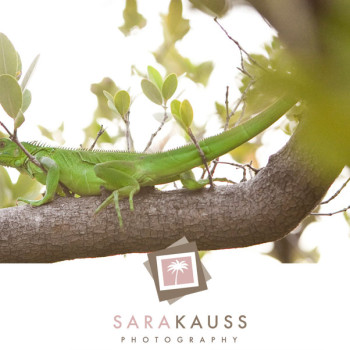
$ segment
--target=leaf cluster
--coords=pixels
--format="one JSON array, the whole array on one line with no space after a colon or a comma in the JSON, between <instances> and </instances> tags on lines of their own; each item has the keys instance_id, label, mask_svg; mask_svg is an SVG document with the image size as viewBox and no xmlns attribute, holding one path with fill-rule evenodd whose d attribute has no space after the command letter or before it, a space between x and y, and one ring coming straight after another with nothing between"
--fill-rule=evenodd
<instances>
[{"instance_id":1,"label":"leaf cluster","mask_svg":"<svg viewBox=\"0 0 350 350\"><path fill-rule=\"evenodd\" d=\"M18 83L22 75L22 65L20 57L18 53L11 42L4 33L0 33L0 103L6 114L12 118L14 122L14 130L16 130L24 123L24 113L28 108L31 102L31 92L26 88L29 80L38 60L39 56L36 57L30 66L26 74L22 80L21 84Z\"/></svg>"},{"instance_id":2,"label":"leaf cluster","mask_svg":"<svg viewBox=\"0 0 350 350\"><path fill-rule=\"evenodd\" d=\"M177 88L178 82L176 75L173 73L169 74L164 80L160 74L153 66L148 66L148 79L143 79L141 82L142 91L149 100L156 104L166 106L168 101L174 94Z\"/></svg>"}]
</instances>

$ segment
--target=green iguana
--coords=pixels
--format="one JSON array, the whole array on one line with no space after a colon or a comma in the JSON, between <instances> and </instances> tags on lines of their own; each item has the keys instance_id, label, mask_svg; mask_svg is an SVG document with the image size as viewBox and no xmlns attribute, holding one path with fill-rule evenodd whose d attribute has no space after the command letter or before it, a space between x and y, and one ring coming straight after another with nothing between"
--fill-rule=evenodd
<instances>
[{"instance_id":1,"label":"green iguana","mask_svg":"<svg viewBox=\"0 0 350 350\"><path fill-rule=\"evenodd\" d=\"M122 227L122 219L119 207L119 199L129 197L130 210L133 210L133 196L140 191L141 187L158 185L180 180L187 189L200 189L209 183L206 179L196 181L190 170L203 164L196 146L192 144L168 151L150 154L119 151L111 151L75 149L70 149L41 145L35 142L30 143L24 142L22 143L28 152L34 156L47 171L45 172L29 160L19 146L9 139L0 137L0 165L12 167L23 173L28 174L46 186L46 192L41 200L30 200L18 197L18 201L26 202L33 206L39 206L53 200L56 193L62 193L61 183L73 193L82 196L100 195L101 186L113 193L94 211L97 213L109 204L114 201L120 225ZM199 144L208 162L232 150L251 139L271 125L289 110L296 102L283 98L278 100L265 110L253 118L238 126L215 136L201 140Z\"/></svg>"}]
</instances>

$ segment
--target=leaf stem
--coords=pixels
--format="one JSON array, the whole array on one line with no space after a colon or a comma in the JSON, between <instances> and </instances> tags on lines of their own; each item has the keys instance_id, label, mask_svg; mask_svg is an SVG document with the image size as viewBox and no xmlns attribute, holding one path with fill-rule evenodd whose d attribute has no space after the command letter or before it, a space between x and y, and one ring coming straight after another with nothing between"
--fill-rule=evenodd
<instances>
[{"instance_id":1,"label":"leaf stem","mask_svg":"<svg viewBox=\"0 0 350 350\"><path fill-rule=\"evenodd\" d=\"M98 132L96 137L94 141L89 149L90 151L93 150L93 149L95 146L97 142L97 141L102 134L104 133L106 129L103 128L103 125L101 125L100 128L99 132Z\"/></svg>"},{"instance_id":2,"label":"leaf stem","mask_svg":"<svg viewBox=\"0 0 350 350\"><path fill-rule=\"evenodd\" d=\"M165 123L168 119L168 116L166 110L167 110L167 106L164 105L163 107L164 109L164 116L162 121L160 125L156 131L152 134L150 139L145 148L143 152L144 153L149 149L152 144L153 140L163 127Z\"/></svg>"}]
</instances>

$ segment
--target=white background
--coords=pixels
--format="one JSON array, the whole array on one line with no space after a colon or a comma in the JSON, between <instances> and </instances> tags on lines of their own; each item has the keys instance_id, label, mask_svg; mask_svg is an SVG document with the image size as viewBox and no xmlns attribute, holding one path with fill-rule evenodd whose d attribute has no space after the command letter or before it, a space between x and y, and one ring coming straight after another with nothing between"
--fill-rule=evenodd
<instances>
[{"instance_id":1,"label":"white background","mask_svg":"<svg viewBox=\"0 0 350 350\"><path fill-rule=\"evenodd\" d=\"M349 349L350 343L347 333L349 322L349 229L342 216L323 219L311 225L304 234L301 243L304 249L318 248L321 254L320 263L316 265L282 265L273 259L258 253L269 249L269 245L251 248L213 252L204 257L204 263L213 278L208 284L208 291L189 296L171 306L158 302L153 283L143 265L147 255L141 254L71 261L48 265L0 265L0 348L5 349L114 349L120 346L120 334L138 336L170 336L175 338L178 334L175 330L155 330L146 334L141 330L129 332L115 329L113 317L118 314L126 318L132 315L139 319L148 314L159 320L164 314L172 321L175 314L198 315L205 320L208 314L223 316L227 314L247 316L248 326L245 330L233 329L233 335L238 336L237 349ZM130 65L134 64L145 72L148 64L157 66L151 53L162 41L159 12L167 13L167 1L140 1L139 10L149 20L146 28L126 39L117 29L122 23L122 12L124 1L40 1L0 0L0 31L7 35L21 55L25 70L37 53L41 54L38 67L30 83L34 101L26 114L27 122L21 129L20 137L25 140L43 139L35 125L39 124L54 130L64 121L66 145L77 146L83 139L82 129L90 123L96 104L95 97L89 90L91 85L108 75L123 89L133 88L131 93L137 97L133 105L131 125L137 148L142 149L156 126L151 114L158 111L140 94L139 81L130 75ZM198 62L213 59L215 66L208 91L182 78L180 85L185 91L182 97L191 99L197 120L209 121L209 134L219 132L214 115L214 100L224 101L225 87L229 85L233 100L238 86L235 67L239 65L239 54L210 17L202 15L196 16L186 9L185 18L190 18L193 31L179 46L182 53ZM238 8L222 22L227 30L249 51L262 52L262 43L271 36L271 31L257 15L244 8ZM266 133L260 157L262 164L288 140L282 132ZM187 330L179 335L196 337L211 335L219 337L223 334L222 327L214 331ZM348 192L344 192L341 199L328 207L327 212L347 205ZM154 343L146 345L139 343L123 345L125 349L139 349L155 347ZM184 338L184 344L192 349L214 348L207 344L187 345ZM158 347L172 348L180 345L159 343ZM233 344L215 344L219 348L232 348ZM9 124L9 118L1 114L1 120Z\"/></svg>"}]
</instances>

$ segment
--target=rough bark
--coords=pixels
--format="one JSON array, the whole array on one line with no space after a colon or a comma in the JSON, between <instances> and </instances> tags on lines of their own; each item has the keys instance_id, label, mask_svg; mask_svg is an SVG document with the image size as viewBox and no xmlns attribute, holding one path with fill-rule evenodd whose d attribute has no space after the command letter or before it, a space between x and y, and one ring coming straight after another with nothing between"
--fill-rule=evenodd
<instances>
[{"instance_id":1,"label":"rough bark","mask_svg":"<svg viewBox=\"0 0 350 350\"><path fill-rule=\"evenodd\" d=\"M326 169L315 149L302 149L302 133L297 133L281 151L271 157L267 166L252 180L236 185L198 191L179 190L166 192L154 191L146 191L137 195L134 200L135 212L130 212L127 201L122 201L121 205L125 228L121 230L113 207L109 208L97 216L93 216L94 210L101 201L101 197L69 198L58 198L53 203L36 208L26 206L3 209L0 212L0 262L51 262L84 257L97 257L135 252L144 252L162 249L183 236L196 241L199 249L207 250L248 246L280 239L289 233L319 202L342 168L333 165Z\"/></svg>"}]
</instances>

